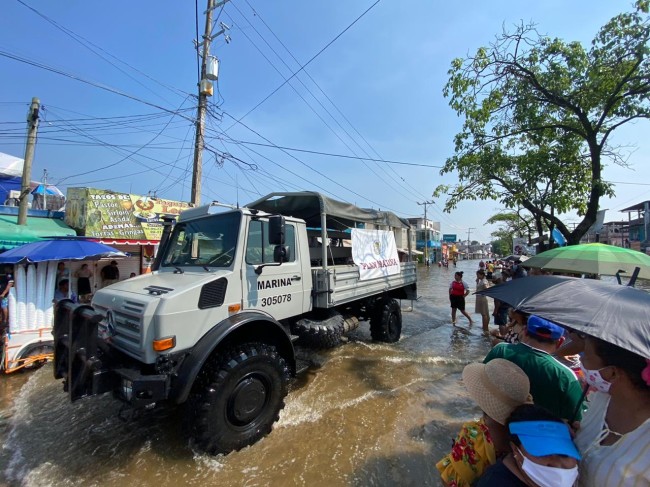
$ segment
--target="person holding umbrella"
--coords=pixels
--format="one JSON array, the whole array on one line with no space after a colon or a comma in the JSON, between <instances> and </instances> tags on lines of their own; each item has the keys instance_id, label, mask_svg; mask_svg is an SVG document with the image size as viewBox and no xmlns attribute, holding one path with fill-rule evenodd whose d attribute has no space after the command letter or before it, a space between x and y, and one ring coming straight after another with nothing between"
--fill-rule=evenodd
<instances>
[{"instance_id":1,"label":"person holding umbrella","mask_svg":"<svg viewBox=\"0 0 650 487\"><path fill-rule=\"evenodd\" d=\"M542 406L558 417L567 420L581 419L582 415L581 405L583 400L581 386L573 371L555 359L552 355L563 342L564 329L555 323L534 315L528 317L526 325L519 335L519 343L513 344L502 343L495 346L484 359L484 364L496 358L503 358L511 361L518 365L527 375L530 379L531 389L535 404Z\"/></svg>"},{"instance_id":2,"label":"person holding umbrella","mask_svg":"<svg viewBox=\"0 0 650 487\"><path fill-rule=\"evenodd\" d=\"M617 285L595 280L577 279L555 276L541 276L523 280L513 285L506 284L483 291L486 295L501 299L518 308L561 324L585 337L582 365L586 381L597 390L588 396L589 407L581 424L573 424L577 430L576 441L582 455L580 486L615 486L650 485L650 293L630 286Z\"/></svg>"},{"instance_id":3,"label":"person holding umbrella","mask_svg":"<svg viewBox=\"0 0 650 487\"><path fill-rule=\"evenodd\" d=\"M589 394L589 407L578 429L575 440L582 455L580 485L593 487L650 485L650 359L600 339L586 335L582 364L586 380L597 391Z\"/></svg>"}]
</instances>

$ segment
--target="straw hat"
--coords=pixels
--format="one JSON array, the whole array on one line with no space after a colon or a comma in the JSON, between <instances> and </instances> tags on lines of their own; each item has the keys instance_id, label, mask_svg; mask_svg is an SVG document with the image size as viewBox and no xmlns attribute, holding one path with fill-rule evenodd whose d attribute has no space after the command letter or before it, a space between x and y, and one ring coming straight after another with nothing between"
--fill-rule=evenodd
<instances>
[{"instance_id":1,"label":"straw hat","mask_svg":"<svg viewBox=\"0 0 650 487\"><path fill-rule=\"evenodd\" d=\"M485 413L500 424L505 424L508 417L515 407L525 403L532 403L532 397L530 393L530 382L524 371L515 364L505 359L495 358L486 364L480 363L470 363L464 369L462 375L464 385L474 400Z\"/></svg>"}]
</instances>

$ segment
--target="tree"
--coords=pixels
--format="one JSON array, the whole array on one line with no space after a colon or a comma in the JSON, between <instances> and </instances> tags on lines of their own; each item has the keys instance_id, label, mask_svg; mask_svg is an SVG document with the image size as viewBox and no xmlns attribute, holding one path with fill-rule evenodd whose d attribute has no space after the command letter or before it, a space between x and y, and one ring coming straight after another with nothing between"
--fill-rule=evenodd
<instances>
[{"instance_id":1,"label":"tree","mask_svg":"<svg viewBox=\"0 0 650 487\"><path fill-rule=\"evenodd\" d=\"M491 216L486 222L486 224L493 225L499 225L497 229L490 234L494 240L492 241L493 251L501 255L508 253L512 253L512 242L514 237L526 237L530 240L533 233L537 230L540 234L548 229L544 226L538 231L534 218L526 211L520 208L516 210L505 210ZM495 250L495 246L499 247L503 252Z\"/></svg>"},{"instance_id":2,"label":"tree","mask_svg":"<svg viewBox=\"0 0 650 487\"><path fill-rule=\"evenodd\" d=\"M509 255L513 253L512 244L512 240L507 240L503 238L498 238L491 242L492 248L492 252L500 256L504 256Z\"/></svg>"},{"instance_id":3,"label":"tree","mask_svg":"<svg viewBox=\"0 0 650 487\"><path fill-rule=\"evenodd\" d=\"M534 223L532 217L521 210L517 211L513 210L505 210L491 216L485 223L491 225L499 224L498 230L492 233L492 236L502 237L506 235L511 239L514 237L526 237L530 238L534 227ZM498 236L494 234L498 232Z\"/></svg>"},{"instance_id":4,"label":"tree","mask_svg":"<svg viewBox=\"0 0 650 487\"><path fill-rule=\"evenodd\" d=\"M622 150L609 144L611 134L622 125L639 118L650 118L650 81L648 0L639 0L633 12L618 14L601 28L587 50L578 42L566 42L539 34L533 25L519 25L512 34L505 31L488 47L481 47L472 58L453 60L444 93L453 109L465 119L462 130L455 138L455 155L447 160L441 174L458 171L459 181L455 186L440 185L435 190L434 195L448 194L445 209L449 211L464 199L495 199L508 208L522 207L530 212L539 231L546 224L551 230L556 226L569 243L577 243L595 221L601 196L613 194L611 184L603 179L603 159L625 165ZM573 231L569 230L557 215L575 210L583 218Z\"/></svg>"}]
</instances>

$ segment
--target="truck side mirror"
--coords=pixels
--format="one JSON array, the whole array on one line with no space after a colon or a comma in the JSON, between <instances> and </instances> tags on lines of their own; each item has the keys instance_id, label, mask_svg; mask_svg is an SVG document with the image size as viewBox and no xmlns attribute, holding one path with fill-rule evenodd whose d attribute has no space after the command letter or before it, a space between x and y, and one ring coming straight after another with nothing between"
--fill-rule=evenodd
<instances>
[{"instance_id":1,"label":"truck side mirror","mask_svg":"<svg viewBox=\"0 0 650 487\"><path fill-rule=\"evenodd\" d=\"M277 215L269 217L269 244L274 245L278 245L282 246L285 242L285 217Z\"/></svg>"},{"instance_id":2,"label":"truck side mirror","mask_svg":"<svg viewBox=\"0 0 650 487\"><path fill-rule=\"evenodd\" d=\"M282 245L278 245L274 247L274 262L278 263L287 262L290 258L290 247Z\"/></svg>"}]
</instances>

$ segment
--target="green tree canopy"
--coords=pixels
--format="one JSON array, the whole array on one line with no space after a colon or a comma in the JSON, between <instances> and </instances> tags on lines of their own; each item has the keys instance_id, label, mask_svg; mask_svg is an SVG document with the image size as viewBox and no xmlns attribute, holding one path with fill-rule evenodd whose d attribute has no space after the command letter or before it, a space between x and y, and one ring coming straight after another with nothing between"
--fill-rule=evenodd
<instances>
[{"instance_id":1,"label":"green tree canopy","mask_svg":"<svg viewBox=\"0 0 650 487\"><path fill-rule=\"evenodd\" d=\"M474 56L453 61L444 93L453 109L464 118L463 129L455 138L455 155L447 160L441 174L458 171L459 181L455 186L441 185L436 188L434 195L447 194L446 210L451 210L463 199L495 199L509 208L523 207L533 215L538 227L543 224L558 228L570 243L577 243L596 219L600 197L613 194L611 186L602 176L605 160L624 165L622 155L608 143L612 132L632 120L650 117L650 81L648 1L640 1L633 12L618 14L601 28L588 49L577 42L567 42L539 34L533 25L519 25L512 34L504 31L489 47L481 47ZM583 219L572 232L556 215L575 210Z\"/></svg>"},{"instance_id":2,"label":"green tree canopy","mask_svg":"<svg viewBox=\"0 0 650 487\"><path fill-rule=\"evenodd\" d=\"M533 217L527 211L520 208L516 210L507 210L501 211L491 216L486 222L486 224L493 225L498 225L496 230L491 233L492 239L493 251L501 255L512 253L512 242L514 237L527 237L530 239L535 231L540 232ZM499 246L501 251L494 250L496 244ZM544 225L540 231L546 231L547 229Z\"/></svg>"}]
</instances>

